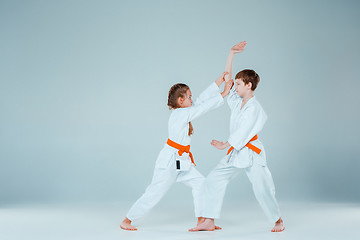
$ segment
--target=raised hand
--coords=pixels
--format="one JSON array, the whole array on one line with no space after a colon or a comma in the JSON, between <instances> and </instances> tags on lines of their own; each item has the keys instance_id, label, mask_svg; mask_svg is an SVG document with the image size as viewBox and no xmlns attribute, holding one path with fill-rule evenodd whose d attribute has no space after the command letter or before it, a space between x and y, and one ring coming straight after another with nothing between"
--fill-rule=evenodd
<instances>
[{"instance_id":1,"label":"raised hand","mask_svg":"<svg viewBox=\"0 0 360 240\"><path fill-rule=\"evenodd\" d=\"M241 42L235 45L231 48L231 52L235 53L233 54L239 53L243 51L244 51L244 49L247 43L245 42L247 41L242 41L244 42Z\"/></svg>"}]
</instances>

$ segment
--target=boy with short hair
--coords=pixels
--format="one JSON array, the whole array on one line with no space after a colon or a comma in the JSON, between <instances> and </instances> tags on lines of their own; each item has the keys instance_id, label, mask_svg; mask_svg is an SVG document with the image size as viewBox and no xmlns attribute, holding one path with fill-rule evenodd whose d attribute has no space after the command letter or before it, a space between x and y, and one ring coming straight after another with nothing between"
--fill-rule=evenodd
<instances>
[{"instance_id":1,"label":"boy with short hair","mask_svg":"<svg viewBox=\"0 0 360 240\"><path fill-rule=\"evenodd\" d=\"M213 146L221 150L230 147L227 154L207 177L204 184L204 221L196 227L188 231L211 231L215 229L214 219L219 218L224 195L227 185L232 178L244 168L249 179L252 184L254 193L259 203L269 220L276 224L271 232L282 232L285 228L281 218L278 204L275 197L275 189L272 177L266 163L266 158L264 148L257 135L262 129L268 117L254 95L254 92L260 80L259 76L254 70L246 69L235 75L235 86L232 87L227 101L231 110L230 123L230 137L226 143L215 140L211 142ZM226 69L231 79L232 71L233 56L237 53L242 52L247 42L240 42L231 49L227 62ZM225 80L232 81L230 79Z\"/></svg>"}]
</instances>

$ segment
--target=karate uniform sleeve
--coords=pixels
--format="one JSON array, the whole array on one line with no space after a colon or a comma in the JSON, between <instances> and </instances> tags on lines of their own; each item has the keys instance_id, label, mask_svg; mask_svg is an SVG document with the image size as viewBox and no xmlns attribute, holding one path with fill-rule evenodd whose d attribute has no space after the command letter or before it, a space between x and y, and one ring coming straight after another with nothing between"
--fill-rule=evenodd
<instances>
[{"instance_id":1,"label":"karate uniform sleeve","mask_svg":"<svg viewBox=\"0 0 360 240\"><path fill-rule=\"evenodd\" d=\"M255 106L251 106L246 109L245 110L239 124L238 123L239 128L234 131L230 133L230 136L228 140L229 144L237 150L241 149L257 134L261 131L267 119L265 112L260 108Z\"/></svg>"},{"instance_id":2,"label":"karate uniform sleeve","mask_svg":"<svg viewBox=\"0 0 360 240\"><path fill-rule=\"evenodd\" d=\"M195 105L199 104L207 100L208 99L218 95L220 93L220 89L215 82L212 82L199 96L195 99L194 104Z\"/></svg>"},{"instance_id":3,"label":"karate uniform sleeve","mask_svg":"<svg viewBox=\"0 0 360 240\"><path fill-rule=\"evenodd\" d=\"M230 109L233 109L240 101L241 103L241 97L237 94L235 88L235 84L230 90L227 100L228 106L229 104Z\"/></svg>"},{"instance_id":4,"label":"karate uniform sleeve","mask_svg":"<svg viewBox=\"0 0 360 240\"><path fill-rule=\"evenodd\" d=\"M205 113L211 109L216 108L220 106L224 103L223 97L221 96L219 88L214 81L206 90L204 90L196 100L193 106L186 108L187 113L188 117L187 121L191 121L195 119Z\"/></svg>"}]
</instances>

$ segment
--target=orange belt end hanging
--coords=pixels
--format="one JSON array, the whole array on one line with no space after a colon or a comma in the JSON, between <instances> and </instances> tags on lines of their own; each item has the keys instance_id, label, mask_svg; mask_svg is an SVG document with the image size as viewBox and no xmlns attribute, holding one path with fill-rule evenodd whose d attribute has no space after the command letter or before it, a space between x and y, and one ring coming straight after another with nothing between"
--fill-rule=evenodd
<instances>
[{"instance_id":1,"label":"orange belt end hanging","mask_svg":"<svg viewBox=\"0 0 360 240\"><path fill-rule=\"evenodd\" d=\"M167 143L168 145L175 148L179 150L178 152L181 157L184 151L185 152L189 154L191 161L194 165L195 167L196 165L194 161L192 153L190 151L190 145L184 146L177 143L169 139L168 138Z\"/></svg>"}]
</instances>

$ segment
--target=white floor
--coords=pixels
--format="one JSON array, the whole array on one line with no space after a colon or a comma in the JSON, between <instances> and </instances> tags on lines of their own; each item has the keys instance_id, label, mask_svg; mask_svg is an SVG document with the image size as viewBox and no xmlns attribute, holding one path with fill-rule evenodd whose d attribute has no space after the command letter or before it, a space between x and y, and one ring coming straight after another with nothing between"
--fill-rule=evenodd
<instances>
[{"instance_id":1,"label":"white floor","mask_svg":"<svg viewBox=\"0 0 360 240\"><path fill-rule=\"evenodd\" d=\"M44 239L48 240L65 239L108 239L125 240L152 239L161 240L178 239L184 240L188 239L211 240L219 239L223 240L230 239L255 239L288 240L307 239L325 240L333 239L356 240L360 239L360 204L331 204L309 203L280 203L286 227L285 231L281 233L270 233L271 225L265 218L257 204L253 204L246 206L228 206L224 208L222 216L217 222L224 230L212 232L187 232L187 229L194 226L195 220L192 216L191 209L179 208L173 210L174 206L156 207L143 221L138 223L139 231L135 232L124 231L119 228L120 222L130 204L108 203L107 204L67 205L17 206L0 206L0 240L22 239L27 240L34 239L39 240Z\"/></svg>"}]
</instances>

